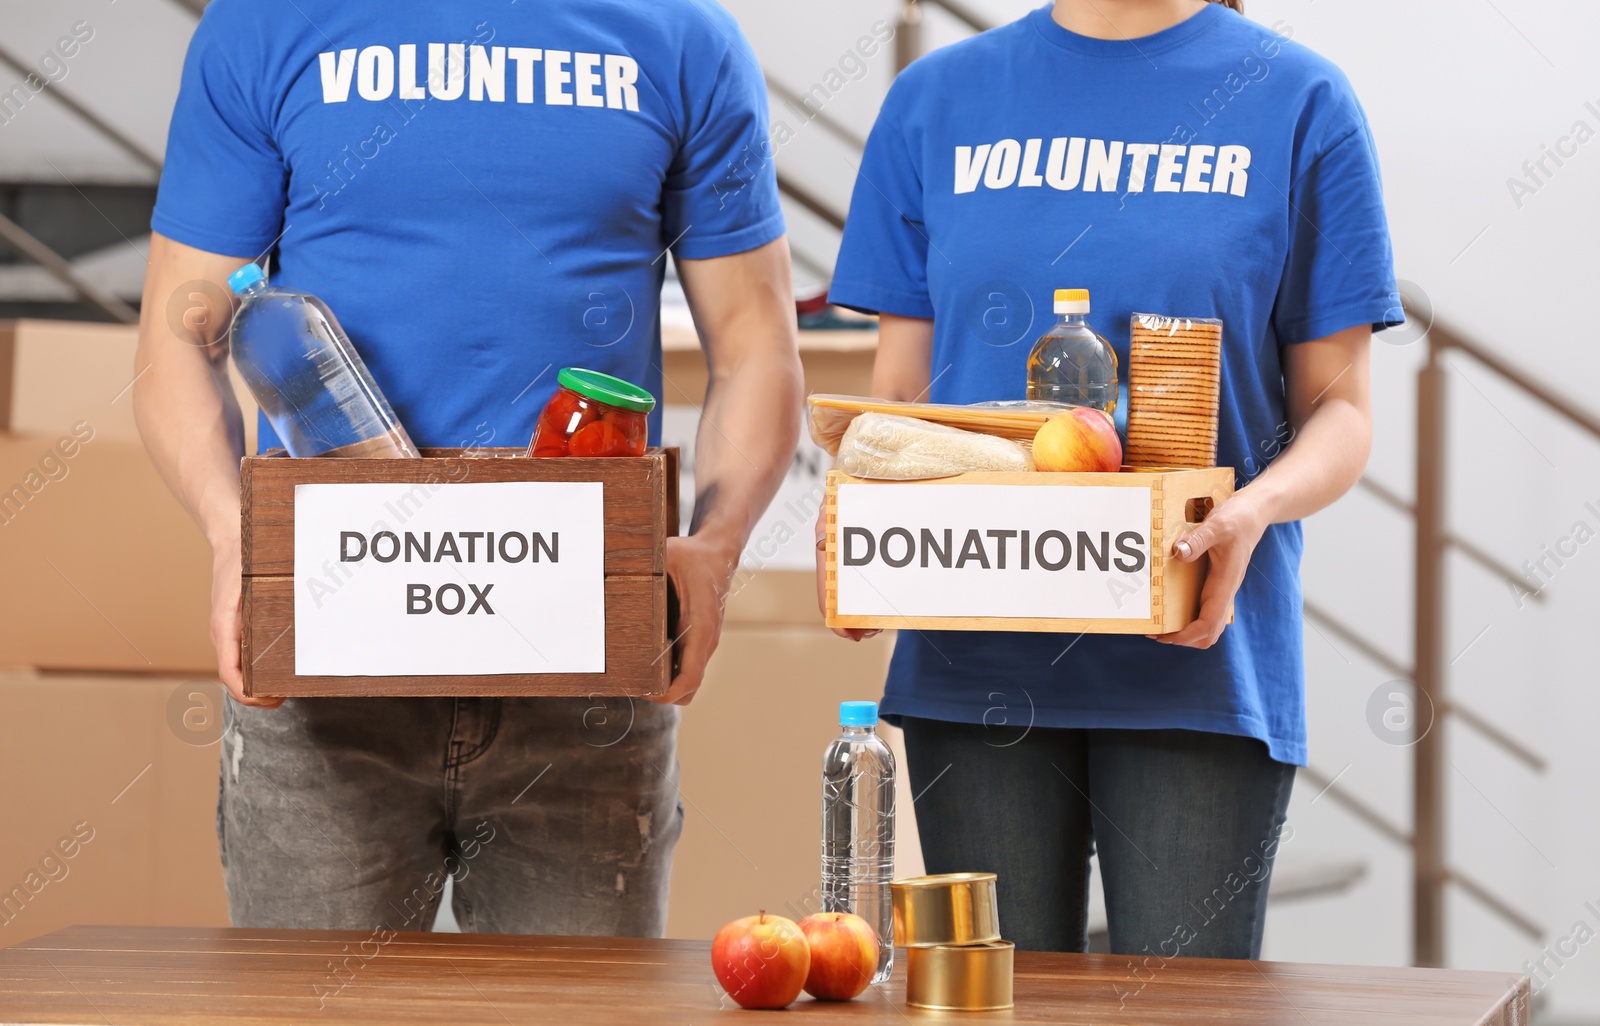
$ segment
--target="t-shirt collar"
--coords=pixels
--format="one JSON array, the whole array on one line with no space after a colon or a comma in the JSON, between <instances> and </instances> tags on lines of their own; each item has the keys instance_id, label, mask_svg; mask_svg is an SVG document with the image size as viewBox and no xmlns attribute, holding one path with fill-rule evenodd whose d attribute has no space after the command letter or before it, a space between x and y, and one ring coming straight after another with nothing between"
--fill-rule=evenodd
<instances>
[{"instance_id":1,"label":"t-shirt collar","mask_svg":"<svg viewBox=\"0 0 1600 1026\"><path fill-rule=\"evenodd\" d=\"M1133 39L1101 39L1075 33L1056 23L1052 17L1053 3L1034 11L1030 17L1039 33L1047 42L1067 50L1103 58L1145 58L1183 44L1207 30L1224 12L1221 4L1213 2L1185 20L1156 33Z\"/></svg>"}]
</instances>

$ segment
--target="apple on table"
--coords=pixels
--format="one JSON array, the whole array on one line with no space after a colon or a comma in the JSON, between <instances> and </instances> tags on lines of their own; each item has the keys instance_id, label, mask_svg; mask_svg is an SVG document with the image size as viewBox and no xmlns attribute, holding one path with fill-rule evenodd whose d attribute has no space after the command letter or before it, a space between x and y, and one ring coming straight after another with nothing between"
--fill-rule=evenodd
<instances>
[{"instance_id":1,"label":"apple on table","mask_svg":"<svg viewBox=\"0 0 1600 1026\"><path fill-rule=\"evenodd\" d=\"M862 993L870 984L877 970L881 946L875 930L862 917L846 912L823 912L808 916L798 923L810 946L811 964L803 990L818 1000L848 1001Z\"/></svg>"},{"instance_id":2,"label":"apple on table","mask_svg":"<svg viewBox=\"0 0 1600 1026\"><path fill-rule=\"evenodd\" d=\"M718 981L730 997L744 1009L777 1009L786 1007L798 997L807 980L811 962L811 954L806 936L795 922L785 917L767 914L764 910L757 915L734 920L720 929L713 940L711 954L714 972Z\"/></svg>"}]
</instances>

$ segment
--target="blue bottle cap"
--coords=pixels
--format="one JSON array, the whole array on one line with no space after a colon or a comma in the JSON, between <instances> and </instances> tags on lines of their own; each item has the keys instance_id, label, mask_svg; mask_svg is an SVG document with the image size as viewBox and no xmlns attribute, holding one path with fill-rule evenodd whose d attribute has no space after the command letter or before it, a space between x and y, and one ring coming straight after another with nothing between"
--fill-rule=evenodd
<instances>
[{"instance_id":1,"label":"blue bottle cap","mask_svg":"<svg viewBox=\"0 0 1600 1026\"><path fill-rule=\"evenodd\" d=\"M231 274L227 280L230 287L236 294L242 293L256 283L265 279L265 274L260 265L254 262L249 262Z\"/></svg>"},{"instance_id":2,"label":"blue bottle cap","mask_svg":"<svg viewBox=\"0 0 1600 1026\"><path fill-rule=\"evenodd\" d=\"M878 718L878 706L876 702L868 701L847 701L840 704L840 726L872 727L876 725Z\"/></svg>"}]
</instances>

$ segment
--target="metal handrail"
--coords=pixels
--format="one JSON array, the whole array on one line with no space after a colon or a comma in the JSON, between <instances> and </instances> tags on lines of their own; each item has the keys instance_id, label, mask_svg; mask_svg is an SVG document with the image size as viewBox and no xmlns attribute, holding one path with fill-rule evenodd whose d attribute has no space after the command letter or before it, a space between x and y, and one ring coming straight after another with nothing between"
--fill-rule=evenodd
<instances>
[{"instance_id":1,"label":"metal handrail","mask_svg":"<svg viewBox=\"0 0 1600 1026\"><path fill-rule=\"evenodd\" d=\"M813 109L807 105L807 98L768 76L766 80L769 91L776 94L798 114L803 110L808 123L814 121L826 129L859 154L865 147L865 139L821 109Z\"/></svg>"},{"instance_id":2,"label":"metal handrail","mask_svg":"<svg viewBox=\"0 0 1600 1026\"><path fill-rule=\"evenodd\" d=\"M79 273L70 262L9 217L0 213L0 237L75 292L84 301L98 308L115 320L127 324L138 323L138 313L120 299L100 288Z\"/></svg>"},{"instance_id":3,"label":"metal handrail","mask_svg":"<svg viewBox=\"0 0 1600 1026\"><path fill-rule=\"evenodd\" d=\"M959 0L912 0L913 3L918 2L928 6L938 6L963 23L975 33L980 33L990 30L993 26L985 19L975 13Z\"/></svg>"},{"instance_id":4,"label":"metal handrail","mask_svg":"<svg viewBox=\"0 0 1600 1026\"><path fill-rule=\"evenodd\" d=\"M1539 401L1594 437L1600 440L1600 418L1577 407L1554 391L1530 378L1523 372L1483 347L1464 338L1447 328L1440 328L1436 323L1431 331L1438 331L1442 344L1440 348L1458 350L1468 355L1503 379Z\"/></svg>"},{"instance_id":5,"label":"metal handrail","mask_svg":"<svg viewBox=\"0 0 1600 1026\"><path fill-rule=\"evenodd\" d=\"M1445 526L1446 475L1448 468L1446 356L1452 349L1461 352L1599 440L1600 421L1449 327L1433 322L1426 333L1427 359L1418 376L1415 541L1414 687L1439 711L1432 729L1423 728L1413 744L1414 810L1414 962L1427 967L1444 964L1444 890L1452 882L1521 929L1531 922L1447 865L1445 855L1444 726L1452 714L1540 772L1545 769L1544 759L1474 713L1450 702L1446 693L1448 663L1445 658L1446 554L1453 547L1470 554L1474 551L1447 533Z\"/></svg>"},{"instance_id":6,"label":"metal handrail","mask_svg":"<svg viewBox=\"0 0 1600 1026\"><path fill-rule=\"evenodd\" d=\"M845 223L845 216L807 188L800 185L780 171L776 175L780 192L794 200L798 204L835 228L842 231Z\"/></svg>"},{"instance_id":7,"label":"metal handrail","mask_svg":"<svg viewBox=\"0 0 1600 1026\"><path fill-rule=\"evenodd\" d=\"M161 160L107 122L52 82L5 50L0 47L0 62L26 78L31 76L42 83L41 92L51 96L83 121L98 131L107 139L158 175L162 169Z\"/></svg>"}]
</instances>

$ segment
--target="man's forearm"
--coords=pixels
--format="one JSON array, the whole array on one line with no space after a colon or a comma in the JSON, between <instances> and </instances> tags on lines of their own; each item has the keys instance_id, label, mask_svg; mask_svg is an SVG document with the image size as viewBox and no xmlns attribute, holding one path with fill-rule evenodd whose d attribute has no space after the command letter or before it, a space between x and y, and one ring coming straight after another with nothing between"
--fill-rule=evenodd
<instances>
[{"instance_id":1,"label":"man's forearm","mask_svg":"<svg viewBox=\"0 0 1600 1026\"><path fill-rule=\"evenodd\" d=\"M696 443L696 497L692 533L721 547L731 562L736 561L757 521L781 484L792 462L798 435L802 385L799 368L786 339L784 346L761 347L746 355L724 375L713 375L703 410Z\"/></svg>"},{"instance_id":2,"label":"man's forearm","mask_svg":"<svg viewBox=\"0 0 1600 1026\"><path fill-rule=\"evenodd\" d=\"M777 490L792 461L799 428L803 377L798 355L795 313L787 238L781 238L756 249L724 257L678 261L678 271L707 356L710 377L696 441L696 502L691 534L719 549L730 574L757 520Z\"/></svg>"},{"instance_id":3,"label":"man's forearm","mask_svg":"<svg viewBox=\"0 0 1600 1026\"><path fill-rule=\"evenodd\" d=\"M158 236L153 242L141 318L133 399L139 430L153 462L172 491L199 524L214 548L238 543L239 493L238 468L244 445L241 413L226 375L226 326L231 312L215 282L242 261L191 250ZM184 301L169 305L168 298L177 293Z\"/></svg>"}]
</instances>

